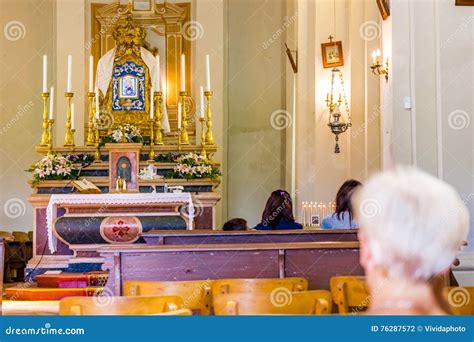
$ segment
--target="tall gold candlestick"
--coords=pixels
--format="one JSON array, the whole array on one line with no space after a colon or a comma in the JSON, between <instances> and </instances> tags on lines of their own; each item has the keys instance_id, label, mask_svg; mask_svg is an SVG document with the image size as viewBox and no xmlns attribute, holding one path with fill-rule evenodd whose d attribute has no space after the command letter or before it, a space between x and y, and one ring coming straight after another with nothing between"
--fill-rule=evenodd
<instances>
[{"instance_id":1,"label":"tall gold candlestick","mask_svg":"<svg viewBox=\"0 0 474 342\"><path fill-rule=\"evenodd\" d=\"M207 158L207 154L205 148L205 141L206 137L205 128L205 123L206 121L204 117L200 117L199 122L200 120L201 126L201 155L205 158Z\"/></svg>"},{"instance_id":2,"label":"tall gold candlestick","mask_svg":"<svg viewBox=\"0 0 474 342\"><path fill-rule=\"evenodd\" d=\"M94 103L95 93L93 92L88 92L89 104L89 109L88 128L87 132L86 145L89 146L94 146L95 144L94 126L93 119L95 114L94 107Z\"/></svg>"},{"instance_id":3,"label":"tall gold candlestick","mask_svg":"<svg viewBox=\"0 0 474 342\"><path fill-rule=\"evenodd\" d=\"M94 161L95 163L99 163L102 162L101 157L100 147L100 143L99 124L98 119L96 119L95 122L95 146Z\"/></svg>"},{"instance_id":4,"label":"tall gold candlestick","mask_svg":"<svg viewBox=\"0 0 474 342\"><path fill-rule=\"evenodd\" d=\"M52 153L53 151L53 125L55 121L54 119L50 119L49 121L48 119L48 123L49 129L48 127L49 133L48 151L48 153Z\"/></svg>"},{"instance_id":5,"label":"tall gold candlestick","mask_svg":"<svg viewBox=\"0 0 474 342\"><path fill-rule=\"evenodd\" d=\"M41 95L43 99L43 128L41 140L40 146L48 146L49 140L49 125L47 103L49 96L49 92L43 92Z\"/></svg>"},{"instance_id":6,"label":"tall gold candlestick","mask_svg":"<svg viewBox=\"0 0 474 342\"><path fill-rule=\"evenodd\" d=\"M153 142L157 145L163 145L162 123L163 116L164 114L163 105L163 95L162 91L154 92L155 104L157 103L157 106L153 107L155 108L155 117L154 115L155 121L155 130L154 135L155 141ZM164 105L166 105L165 101Z\"/></svg>"},{"instance_id":7,"label":"tall gold candlestick","mask_svg":"<svg viewBox=\"0 0 474 342\"><path fill-rule=\"evenodd\" d=\"M213 94L212 91L205 91L204 94L206 98L207 105L206 118L207 131L206 132L206 137L205 141L207 145L214 145L214 140L212 130L212 124L211 103L211 98Z\"/></svg>"},{"instance_id":8,"label":"tall gold candlestick","mask_svg":"<svg viewBox=\"0 0 474 342\"><path fill-rule=\"evenodd\" d=\"M189 139L187 131L187 120L186 103L185 103L187 95L188 95L186 91L181 91L180 94L182 103L181 128L180 132L181 142L182 145L189 145Z\"/></svg>"},{"instance_id":9,"label":"tall gold candlestick","mask_svg":"<svg viewBox=\"0 0 474 342\"><path fill-rule=\"evenodd\" d=\"M74 94L71 92L66 92L65 94L67 101L66 125L66 131L65 135L64 146L69 146L73 147L74 145L74 134L72 129L71 118L71 104L72 98Z\"/></svg>"},{"instance_id":10,"label":"tall gold candlestick","mask_svg":"<svg viewBox=\"0 0 474 342\"><path fill-rule=\"evenodd\" d=\"M178 151L180 154L181 150L181 144L182 146L181 136L182 128L178 128Z\"/></svg>"},{"instance_id":11,"label":"tall gold candlestick","mask_svg":"<svg viewBox=\"0 0 474 342\"><path fill-rule=\"evenodd\" d=\"M150 118L149 120L150 126L150 150L149 155L148 162L154 162L155 157L154 146L154 125L155 119Z\"/></svg>"}]
</instances>

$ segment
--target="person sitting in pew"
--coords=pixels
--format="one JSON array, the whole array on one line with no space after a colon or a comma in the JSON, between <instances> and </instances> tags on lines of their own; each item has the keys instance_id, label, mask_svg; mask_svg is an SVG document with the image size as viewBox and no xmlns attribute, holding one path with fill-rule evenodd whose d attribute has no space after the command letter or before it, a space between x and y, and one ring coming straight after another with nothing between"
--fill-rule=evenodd
<instances>
[{"instance_id":1,"label":"person sitting in pew","mask_svg":"<svg viewBox=\"0 0 474 342\"><path fill-rule=\"evenodd\" d=\"M356 189L362 185L359 181L352 179L343 183L343 184L338 191L336 197L336 209L334 213L325 217L322 221L321 227L324 229L351 229L358 228L357 222L353 219L353 212L351 200L352 195Z\"/></svg>"},{"instance_id":2,"label":"person sitting in pew","mask_svg":"<svg viewBox=\"0 0 474 342\"><path fill-rule=\"evenodd\" d=\"M442 282L450 269L458 251L468 234L469 218L468 210L454 188L432 176L413 168L396 168L373 177L354 194L355 217L360 226L358 234L360 243L360 262L365 270L367 284L371 293L368 314L415 315L447 314L450 310L442 295Z\"/></svg>"},{"instance_id":3,"label":"person sitting in pew","mask_svg":"<svg viewBox=\"0 0 474 342\"><path fill-rule=\"evenodd\" d=\"M224 223L222 230L225 231L243 231L248 230L247 222L245 219L241 218L234 218Z\"/></svg>"},{"instance_id":4,"label":"person sitting in pew","mask_svg":"<svg viewBox=\"0 0 474 342\"><path fill-rule=\"evenodd\" d=\"M302 225L296 222L293 215L292 202L291 196L287 191L281 190L277 190L272 192L266 203L266 205L262 215L262 221L254 228L258 230L269 230L292 229L303 229Z\"/></svg>"}]
</instances>

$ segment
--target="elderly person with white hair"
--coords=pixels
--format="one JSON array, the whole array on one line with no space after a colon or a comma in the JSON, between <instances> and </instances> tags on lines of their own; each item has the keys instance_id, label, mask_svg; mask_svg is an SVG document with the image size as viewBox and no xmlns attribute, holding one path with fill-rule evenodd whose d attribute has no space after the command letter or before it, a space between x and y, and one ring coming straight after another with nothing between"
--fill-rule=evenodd
<instances>
[{"instance_id":1,"label":"elderly person with white hair","mask_svg":"<svg viewBox=\"0 0 474 342\"><path fill-rule=\"evenodd\" d=\"M436 279L448 272L453 261L468 232L469 214L462 200L452 187L434 177L413 168L400 168L374 175L354 196L354 204L356 218L360 226L359 234L360 246L360 261L365 270L367 283L371 293L368 314L447 314L448 310L442 298L440 286Z\"/></svg>"}]
</instances>

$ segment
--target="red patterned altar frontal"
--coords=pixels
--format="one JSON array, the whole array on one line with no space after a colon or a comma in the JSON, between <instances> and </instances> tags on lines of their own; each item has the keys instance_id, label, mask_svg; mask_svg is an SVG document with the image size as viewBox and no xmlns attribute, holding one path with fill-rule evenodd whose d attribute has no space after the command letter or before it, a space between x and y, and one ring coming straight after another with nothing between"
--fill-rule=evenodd
<instances>
[{"instance_id":1,"label":"red patterned altar frontal","mask_svg":"<svg viewBox=\"0 0 474 342\"><path fill-rule=\"evenodd\" d=\"M103 239L110 243L132 243L136 241L141 235L142 231L142 227L141 223L137 217L131 216L111 216L113 217L108 217L103 220L100 226L100 233Z\"/></svg>"}]
</instances>

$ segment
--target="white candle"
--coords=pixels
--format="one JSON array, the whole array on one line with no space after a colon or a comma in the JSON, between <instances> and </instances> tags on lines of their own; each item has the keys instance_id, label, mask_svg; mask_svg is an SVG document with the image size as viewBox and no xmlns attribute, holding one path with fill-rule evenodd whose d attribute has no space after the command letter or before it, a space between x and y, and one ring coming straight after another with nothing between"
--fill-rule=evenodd
<instances>
[{"instance_id":1,"label":"white candle","mask_svg":"<svg viewBox=\"0 0 474 342\"><path fill-rule=\"evenodd\" d=\"M155 91L161 91L161 86L160 61L160 57L158 54L156 57L156 86L157 90Z\"/></svg>"},{"instance_id":2,"label":"white candle","mask_svg":"<svg viewBox=\"0 0 474 342\"><path fill-rule=\"evenodd\" d=\"M204 90L203 86L200 86L200 118L204 118L205 109L204 100Z\"/></svg>"},{"instance_id":3,"label":"white candle","mask_svg":"<svg viewBox=\"0 0 474 342\"><path fill-rule=\"evenodd\" d=\"M75 120L75 106L73 102L71 105L71 129L75 129L74 118Z\"/></svg>"},{"instance_id":4,"label":"white candle","mask_svg":"<svg viewBox=\"0 0 474 342\"><path fill-rule=\"evenodd\" d=\"M178 103L178 129L181 129L181 123L182 117L181 119L182 113L182 104L180 103Z\"/></svg>"},{"instance_id":5,"label":"white candle","mask_svg":"<svg viewBox=\"0 0 474 342\"><path fill-rule=\"evenodd\" d=\"M210 70L210 57L207 53L206 58L206 90L209 91L211 90Z\"/></svg>"},{"instance_id":6,"label":"white candle","mask_svg":"<svg viewBox=\"0 0 474 342\"><path fill-rule=\"evenodd\" d=\"M47 82L47 55L43 55L43 93L46 93L48 91Z\"/></svg>"},{"instance_id":7,"label":"white candle","mask_svg":"<svg viewBox=\"0 0 474 342\"><path fill-rule=\"evenodd\" d=\"M49 119L52 120L53 118L54 101L54 87L51 87L50 92L50 102L49 115Z\"/></svg>"},{"instance_id":8,"label":"white candle","mask_svg":"<svg viewBox=\"0 0 474 342\"><path fill-rule=\"evenodd\" d=\"M95 113L95 117L98 121L100 114L99 97L99 91L100 90L96 89L95 98L95 103L96 109Z\"/></svg>"},{"instance_id":9,"label":"white candle","mask_svg":"<svg viewBox=\"0 0 474 342\"><path fill-rule=\"evenodd\" d=\"M89 60L89 92L93 92L93 75L94 59L92 55L90 55Z\"/></svg>"},{"instance_id":10,"label":"white candle","mask_svg":"<svg viewBox=\"0 0 474 342\"><path fill-rule=\"evenodd\" d=\"M151 89L150 98L150 119L153 119L154 117L154 94L155 90L153 86Z\"/></svg>"},{"instance_id":11,"label":"white candle","mask_svg":"<svg viewBox=\"0 0 474 342\"><path fill-rule=\"evenodd\" d=\"M180 61L181 69L181 90L182 92L186 91L185 76L185 56L183 53L181 56L181 63Z\"/></svg>"},{"instance_id":12,"label":"white candle","mask_svg":"<svg viewBox=\"0 0 474 342\"><path fill-rule=\"evenodd\" d=\"M374 50L372 54L372 59L374 65L376 62L376 51Z\"/></svg>"},{"instance_id":13,"label":"white candle","mask_svg":"<svg viewBox=\"0 0 474 342\"><path fill-rule=\"evenodd\" d=\"M72 92L72 55L68 55L67 70L67 92Z\"/></svg>"}]
</instances>

